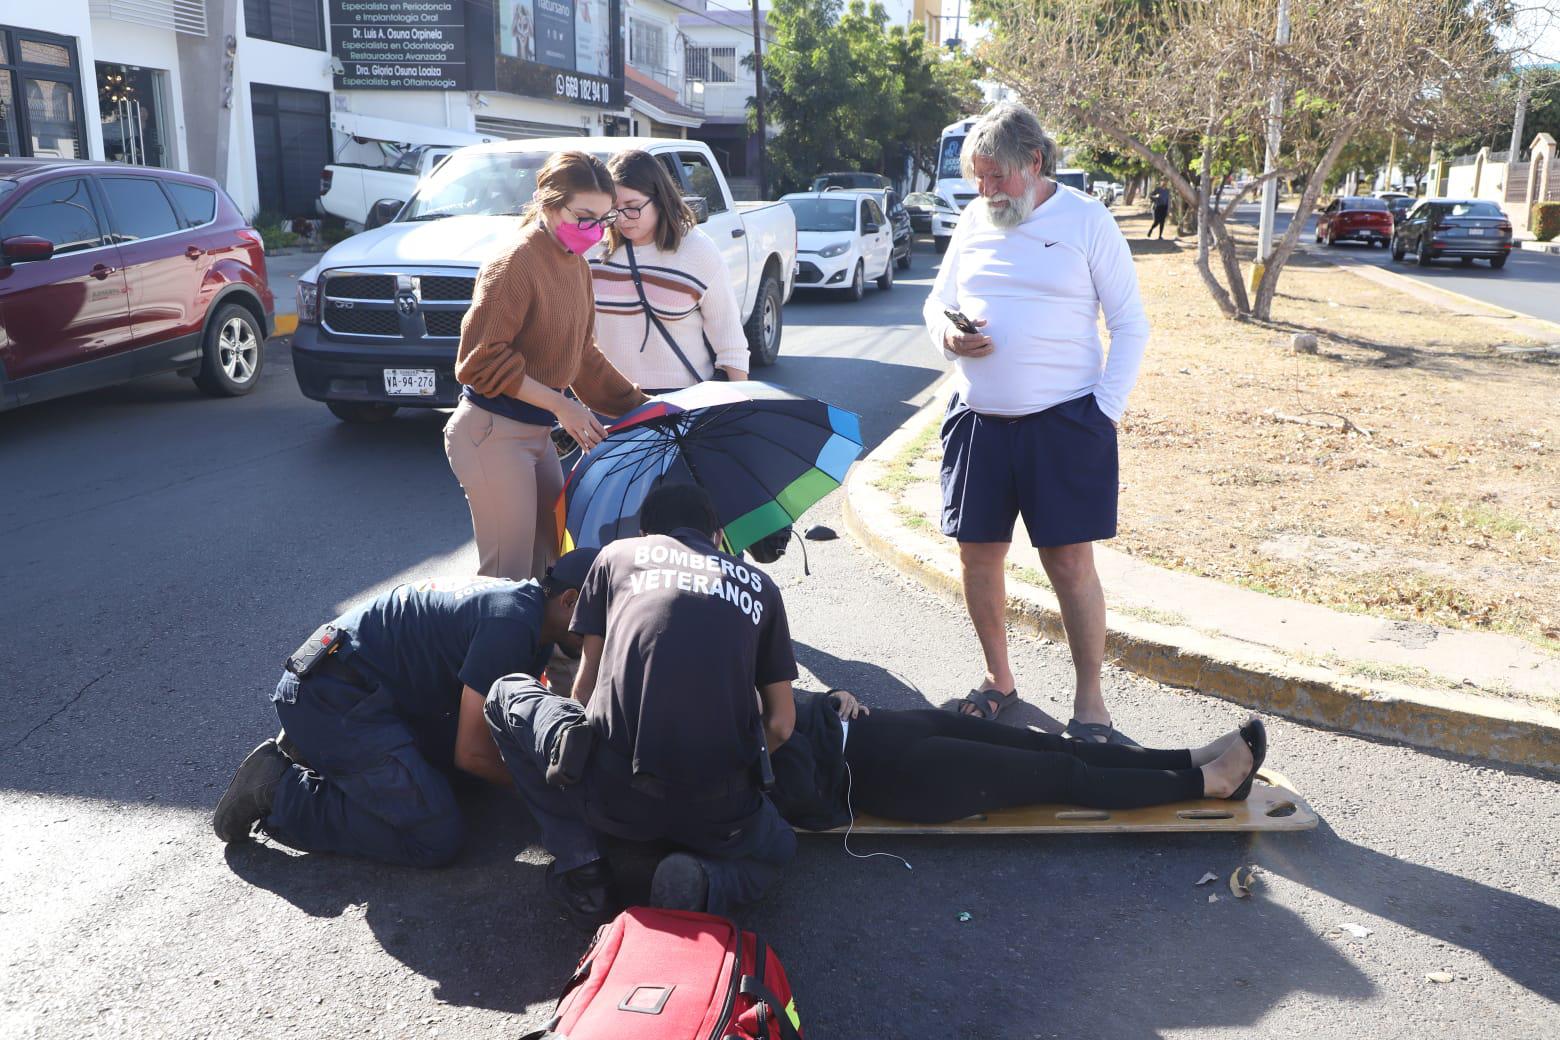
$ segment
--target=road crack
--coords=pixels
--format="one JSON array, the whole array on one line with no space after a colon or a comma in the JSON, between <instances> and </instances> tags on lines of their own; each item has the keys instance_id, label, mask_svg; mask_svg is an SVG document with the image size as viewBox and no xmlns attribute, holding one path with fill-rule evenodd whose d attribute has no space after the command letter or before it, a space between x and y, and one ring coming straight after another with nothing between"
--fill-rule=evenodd
<instances>
[{"instance_id":1,"label":"road crack","mask_svg":"<svg viewBox=\"0 0 1560 1040\"><path fill-rule=\"evenodd\" d=\"M84 685L65 703L9 746L10 750L18 749L32 736L57 718L76 703L90 688L112 673L111 670L101 674Z\"/></svg>"}]
</instances>

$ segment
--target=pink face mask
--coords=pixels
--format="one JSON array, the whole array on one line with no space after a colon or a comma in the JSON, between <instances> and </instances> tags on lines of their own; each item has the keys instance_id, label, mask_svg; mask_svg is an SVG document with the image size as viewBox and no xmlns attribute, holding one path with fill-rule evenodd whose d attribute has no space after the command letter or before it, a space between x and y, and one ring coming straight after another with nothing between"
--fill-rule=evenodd
<instances>
[{"instance_id":1,"label":"pink face mask","mask_svg":"<svg viewBox=\"0 0 1560 1040\"><path fill-rule=\"evenodd\" d=\"M605 230L600 224L585 230L579 223L559 223L555 230L556 238L573 254L583 254L602 240Z\"/></svg>"}]
</instances>

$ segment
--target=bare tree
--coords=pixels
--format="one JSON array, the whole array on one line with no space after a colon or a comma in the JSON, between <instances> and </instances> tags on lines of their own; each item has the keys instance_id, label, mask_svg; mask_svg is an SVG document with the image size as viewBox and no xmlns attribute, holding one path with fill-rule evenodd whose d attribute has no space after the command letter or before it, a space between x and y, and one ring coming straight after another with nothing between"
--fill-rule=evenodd
<instances>
[{"instance_id":1,"label":"bare tree","mask_svg":"<svg viewBox=\"0 0 1560 1040\"><path fill-rule=\"evenodd\" d=\"M1143 159L1198 214L1198 274L1227 316L1268 320L1279 277L1343 148L1364 129L1443 139L1487 118L1502 101L1502 73L1511 66L1498 34L1514 10L1507 0L1291 0L1291 41L1283 46L1273 39L1277 0L984 0L977 9L995 28L982 57L1035 108L1064 129L1086 130ZM1237 206L1263 183L1259 177L1216 209L1211 203L1215 158L1260 154L1274 86L1283 92L1285 113L1279 168L1271 176L1305 181L1295 216L1265 265L1253 296L1248 293L1230 227ZM1195 178L1172 158L1172 150L1189 144L1197 158Z\"/></svg>"}]
</instances>

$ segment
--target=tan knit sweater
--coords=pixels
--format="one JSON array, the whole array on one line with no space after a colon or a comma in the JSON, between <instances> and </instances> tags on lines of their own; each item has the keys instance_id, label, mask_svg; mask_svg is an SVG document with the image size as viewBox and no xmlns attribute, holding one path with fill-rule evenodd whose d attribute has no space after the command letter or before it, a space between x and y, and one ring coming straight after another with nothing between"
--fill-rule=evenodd
<instances>
[{"instance_id":1,"label":"tan knit sweater","mask_svg":"<svg viewBox=\"0 0 1560 1040\"><path fill-rule=\"evenodd\" d=\"M455 372L457 379L481 395L515 397L526 376L551 388L573 387L577 396L593 410L615 418L648 399L639 389L622 376L602 354L595 343L594 308L591 279L586 260L567 251L540 222L531 222L478 273L472 304L463 321Z\"/></svg>"}]
</instances>

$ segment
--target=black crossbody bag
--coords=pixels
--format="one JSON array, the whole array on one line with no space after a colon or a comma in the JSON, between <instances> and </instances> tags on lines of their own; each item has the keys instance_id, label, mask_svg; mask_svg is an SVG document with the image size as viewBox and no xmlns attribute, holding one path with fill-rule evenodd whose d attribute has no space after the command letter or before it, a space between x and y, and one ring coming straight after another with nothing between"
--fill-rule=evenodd
<instances>
[{"instance_id":1,"label":"black crossbody bag","mask_svg":"<svg viewBox=\"0 0 1560 1040\"><path fill-rule=\"evenodd\" d=\"M624 241L631 276L649 325L653 325L696 383L705 381L653 310L646 296L636 259L633 243ZM727 375L716 364L717 356L707 337L700 334L711 361L714 381L726 381Z\"/></svg>"}]
</instances>

